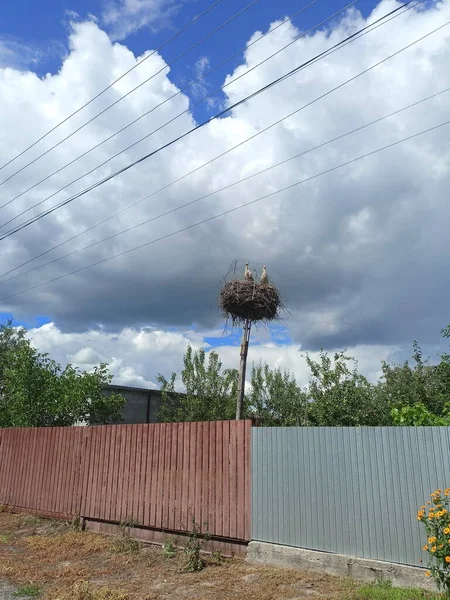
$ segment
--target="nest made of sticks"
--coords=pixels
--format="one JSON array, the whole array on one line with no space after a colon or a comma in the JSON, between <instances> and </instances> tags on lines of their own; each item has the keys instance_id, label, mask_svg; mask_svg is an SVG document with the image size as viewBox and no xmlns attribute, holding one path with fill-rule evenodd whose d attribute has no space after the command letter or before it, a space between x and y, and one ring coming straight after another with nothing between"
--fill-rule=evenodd
<instances>
[{"instance_id":1,"label":"nest made of sticks","mask_svg":"<svg viewBox=\"0 0 450 600\"><path fill-rule=\"evenodd\" d=\"M267 322L279 319L280 313L282 306L280 294L277 288L271 284L267 285L261 284L246 280L233 280L225 283L220 292L219 301L220 306L226 318L232 319L233 325L239 325L249 320L253 322Z\"/></svg>"}]
</instances>

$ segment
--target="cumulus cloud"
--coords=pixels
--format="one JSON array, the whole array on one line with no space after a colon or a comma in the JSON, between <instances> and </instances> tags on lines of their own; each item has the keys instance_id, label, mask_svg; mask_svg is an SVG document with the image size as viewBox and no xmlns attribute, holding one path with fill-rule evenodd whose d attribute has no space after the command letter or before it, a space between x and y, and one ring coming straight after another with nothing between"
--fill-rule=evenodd
<instances>
[{"instance_id":1,"label":"cumulus cloud","mask_svg":"<svg viewBox=\"0 0 450 600\"><path fill-rule=\"evenodd\" d=\"M171 19L174 15L179 10L183 0L108 0L105 3L105 8L103 12L102 19L110 34L112 39L119 40L123 40L131 34L144 27L148 27L156 31L169 24Z\"/></svg>"},{"instance_id":2,"label":"cumulus cloud","mask_svg":"<svg viewBox=\"0 0 450 600\"><path fill-rule=\"evenodd\" d=\"M62 364L70 363L87 372L100 362L107 362L116 384L153 388L157 388L156 375L161 372L168 378L172 372L180 373L183 367L182 358L188 345L195 349L204 347L207 351L211 349L209 345L204 343L202 335L192 330L169 332L151 328L126 328L116 334L98 330L92 330L81 333L63 333L53 322L28 331L33 344L43 352L47 352ZM287 346L273 343L267 340L262 343L250 345L247 380L250 380L251 366L261 361L269 364L274 368L289 369L295 376L299 385L303 387L308 383L310 374L301 347L295 344ZM362 346L348 350L349 354L357 359L360 370L374 382L380 377L381 360L389 360L393 355L393 348L386 346ZM234 345L226 344L215 349L220 355L224 368L236 368L240 348ZM313 352L309 355L314 359L318 359L318 354ZM178 386L182 383L178 378Z\"/></svg>"},{"instance_id":3,"label":"cumulus cloud","mask_svg":"<svg viewBox=\"0 0 450 600\"><path fill-rule=\"evenodd\" d=\"M285 318L293 341L292 351L275 346L270 360L304 348L391 348L408 344L412 338L433 344L448 321L450 222L448 129L442 128L224 217L142 249L0 303L0 309L22 319L35 314L50 315L62 335L84 335L87 330L122 339L146 326L160 332L171 330L206 332L220 324L216 302L220 278L235 257L266 263L291 313ZM0 266L2 273L90 226L206 162L450 19L450 0L445 0L422 11L412 10L321 61L143 163L1 243ZM33 264L78 248L226 185L449 86L450 30L446 28L210 165ZM149 241L313 175L450 118L449 96L445 94L164 218L10 282L0 284L2 298ZM70 39L70 51L59 72L40 79L31 71L0 69L0 161L1 165L140 60L127 47L116 43L94 22L75 23ZM157 76L63 145L2 186L3 202L74 158L177 91L165 72ZM1 223L50 194L188 108L189 98L180 94L124 132L1 211ZM366 23L356 10L328 30L309 35L227 88L226 101L230 104L320 52ZM163 57L154 54L112 89L1 173L6 176L165 65ZM40 207L45 209L195 126L194 117L188 113ZM283 26L247 50L240 65L226 80L243 73L299 34L295 26ZM116 361L120 381L141 377L152 383L157 370L129 363L129 341L124 341L120 353L112 348L104 356ZM78 342L70 351L76 358L89 361L102 356L99 346ZM373 20L398 5L391 0L383 0L369 19ZM190 337L184 334L176 350L179 356Z\"/></svg>"}]
</instances>

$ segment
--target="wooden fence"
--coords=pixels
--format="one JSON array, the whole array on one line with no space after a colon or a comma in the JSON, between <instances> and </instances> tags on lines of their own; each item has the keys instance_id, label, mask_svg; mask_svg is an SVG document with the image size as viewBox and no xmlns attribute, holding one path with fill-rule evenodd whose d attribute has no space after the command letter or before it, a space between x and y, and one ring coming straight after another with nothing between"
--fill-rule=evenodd
<instances>
[{"instance_id":1,"label":"wooden fence","mask_svg":"<svg viewBox=\"0 0 450 600\"><path fill-rule=\"evenodd\" d=\"M60 428L0 429L0 503L50 516L69 518L77 514L86 519L109 523L118 523L132 517L143 527L176 532L189 531L193 516L198 523L208 523L208 531L217 538L241 541L250 540L250 479L251 421L126 425Z\"/></svg>"}]
</instances>

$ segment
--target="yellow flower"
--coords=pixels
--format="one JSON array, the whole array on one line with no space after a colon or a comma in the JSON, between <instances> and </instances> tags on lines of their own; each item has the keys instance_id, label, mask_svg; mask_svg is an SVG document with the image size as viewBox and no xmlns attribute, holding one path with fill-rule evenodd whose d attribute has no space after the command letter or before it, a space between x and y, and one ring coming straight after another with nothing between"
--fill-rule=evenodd
<instances>
[{"instance_id":1,"label":"yellow flower","mask_svg":"<svg viewBox=\"0 0 450 600\"><path fill-rule=\"evenodd\" d=\"M437 538L435 537L432 537L428 538L428 543L431 544L435 542L436 542Z\"/></svg>"},{"instance_id":2,"label":"yellow flower","mask_svg":"<svg viewBox=\"0 0 450 600\"><path fill-rule=\"evenodd\" d=\"M427 551L428 549L428 545L425 545L423 548L424 551Z\"/></svg>"},{"instance_id":3,"label":"yellow flower","mask_svg":"<svg viewBox=\"0 0 450 600\"><path fill-rule=\"evenodd\" d=\"M446 527L443 531L446 535L450 534L450 527Z\"/></svg>"},{"instance_id":4,"label":"yellow flower","mask_svg":"<svg viewBox=\"0 0 450 600\"><path fill-rule=\"evenodd\" d=\"M450 556L446 556L445 559L446 562L449 563L450 563Z\"/></svg>"},{"instance_id":5,"label":"yellow flower","mask_svg":"<svg viewBox=\"0 0 450 600\"><path fill-rule=\"evenodd\" d=\"M431 548L431 552L434 553L436 552L437 548L438 547L434 546Z\"/></svg>"},{"instance_id":6,"label":"yellow flower","mask_svg":"<svg viewBox=\"0 0 450 600\"><path fill-rule=\"evenodd\" d=\"M442 515L444 515L448 513L447 509L442 509L441 511Z\"/></svg>"},{"instance_id":7,"label":"yellow flower","mask_svg":"<svg viewBox=\"0 0 450 600\"><path fill-rule=\"evenodd\" d=\"M428 505L431 505L431 502L427 501L426 504L426 505L430 506Z\"/></svg>"},{"instance_id":8,"label":"yellow flower","mask_svg":"<svg viewBox=\"0 0 450 600\"><path fill-rule=\"evenodd\" d=\"M429 571L428 570L425 574L426 577L431 577L431 572Z\"/></svg>"}]
</instances>

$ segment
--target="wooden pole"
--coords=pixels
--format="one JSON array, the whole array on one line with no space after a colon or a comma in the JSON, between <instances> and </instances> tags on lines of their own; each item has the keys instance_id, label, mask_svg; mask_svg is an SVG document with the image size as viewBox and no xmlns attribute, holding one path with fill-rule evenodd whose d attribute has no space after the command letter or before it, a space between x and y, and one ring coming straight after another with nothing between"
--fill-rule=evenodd
<instances>
[{"instance_id":1,"label":"wooden pole","mask_svg":"<svg viewBox=\"0 0 450 600\"><path fill-rule=\"evenodd\" d=\"M247 359L249 342L250 337L251 323L250 319L246 321L243 327L243 331L241 343L240 356L240 365L238 387L236 414L236 420L242 420L243 402L245 391L245 380Z\"/></svg>"}]
</instances>

